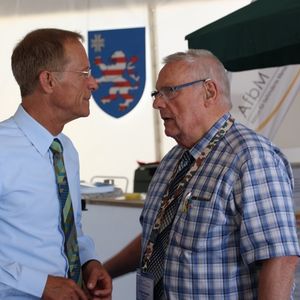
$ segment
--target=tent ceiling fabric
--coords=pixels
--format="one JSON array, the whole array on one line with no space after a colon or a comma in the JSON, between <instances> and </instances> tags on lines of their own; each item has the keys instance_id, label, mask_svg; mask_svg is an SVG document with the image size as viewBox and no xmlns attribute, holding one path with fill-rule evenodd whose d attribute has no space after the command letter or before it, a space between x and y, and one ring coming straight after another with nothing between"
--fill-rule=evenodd
<instances>
[{"instance_id":1,"label":"tent ceiling fabric","mask_svg":"<svg viewBox=\"0 0 300 300\"><path fill-rule=\"evenodd\" d=\"M218 20L187 35L185 38L188 42L188 48L208 49L218 56L228 70L233 71L238 71L294 64L300 64L300 0L258 0Z\"/></svg>"},{"instance_id":2,"label":"tent ceiling fabric","mask_svg":"<svg viewBox=\"0 0 300 300\"><path fill-rule=\"evenodd\" d=\"M166 3L170 4L171 3L182 2L186 0L63 0L65 1L59 0L42 1L32 0L0 0L0 16L8 16L18 14L26 15L27 14L38 14L56 12L61 12L73 10L74 11L81 11L87 9L101 8L101 9L126 7L126 5L142 5L149 4L153 5ZM198 0L189 0L192 1L200 1Z\"/></svg>"}]
</instances>

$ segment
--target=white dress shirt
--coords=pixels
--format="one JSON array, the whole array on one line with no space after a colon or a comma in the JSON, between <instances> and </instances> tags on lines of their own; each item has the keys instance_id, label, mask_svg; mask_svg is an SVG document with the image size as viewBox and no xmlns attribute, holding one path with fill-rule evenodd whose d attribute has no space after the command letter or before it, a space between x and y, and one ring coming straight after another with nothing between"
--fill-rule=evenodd
<instances>
[{"instance_id":1,"label":"white dress shirt","mask_svg":"<svg viewBox=\"0 0 300 300\"><path fill-rule=\"evenodd\" d=\"M68 268L68 262L64 252L64 238L60 223L60 209L51 152L49 148L55 137L29 115L20 105L14 116L0 123L0 299L6 299L5 293L11 288L39 298L43 292L48 275L62 276L66 277ZM81 226L81 204L78 154L71 141L63 133L57 136L63 145L65 166L67 173L77 231L81 263L82 264L92 259L96 259L94 243L90 238L83 234Z\"/></svg>"}]
</instances>

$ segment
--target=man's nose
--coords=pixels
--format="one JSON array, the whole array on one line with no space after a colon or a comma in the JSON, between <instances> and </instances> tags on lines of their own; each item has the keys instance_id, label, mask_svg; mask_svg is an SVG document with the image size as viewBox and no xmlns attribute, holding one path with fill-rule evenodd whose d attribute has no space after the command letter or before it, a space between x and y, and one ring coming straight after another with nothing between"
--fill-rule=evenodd
<instances>
[{"instance_id":1,"label":"man's nose","mask_svg":"<svg viewBox=\"0 0 300 300\"><path fill-rule=\"evenodd\" d=\"M93 91L97 90L99 86L96 80L93 76L90 76L89 79L89 84L88 82L89 86L89 89Z\"/></svg>"},{"instance_id":2,"label":"man's nose","mask_svg":"<svg viewBox=\"0 0 300 300\"><path fill-rule=\"evenodd\" d=\"M158 95L154 100L153 103L153 105L152 105L154 109L156 109L165 108L166 106L166 101L163 96Z\"/></svg>"}]
</instances>

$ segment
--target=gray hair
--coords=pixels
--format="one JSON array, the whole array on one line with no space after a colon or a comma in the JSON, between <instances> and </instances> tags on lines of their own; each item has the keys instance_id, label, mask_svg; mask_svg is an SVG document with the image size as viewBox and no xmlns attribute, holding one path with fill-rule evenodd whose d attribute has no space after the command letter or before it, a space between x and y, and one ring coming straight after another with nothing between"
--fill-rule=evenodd
<instances>
[{"instance_id":1,"label":"gray hair","mask_svg":"<svg viewBox=\"0 0 300 300\"><path fill-rule=\"evenodd\" d=\"M225 103L231 107L232 106L230 98L230 84L229 80L228 73L221 61L211 52L207 50L203 49L190 49L185 52L178 52L167 56L163 59L163 63L165 64L177 61L184 61L192 65L192 69L191 70L195 72L200 79L209 78L215 81L219 89L221 96Z\"/></svg>"}]
</instances>

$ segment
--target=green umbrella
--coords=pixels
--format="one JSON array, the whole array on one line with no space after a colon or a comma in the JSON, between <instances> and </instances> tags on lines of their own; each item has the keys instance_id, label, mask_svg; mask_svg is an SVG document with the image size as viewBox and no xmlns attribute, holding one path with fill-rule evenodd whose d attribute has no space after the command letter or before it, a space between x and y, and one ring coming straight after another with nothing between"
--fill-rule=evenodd
<instances>
[{"instance_id":1,"label":"green umbrella","mask_svg":"<svg viewBox=\"0 0 300 300\"><path fill-rule=\"evenodd\" d=\"M300 0L258 0L214 22L187 35L185 38L188 42L188 48L208 49L218 56L228 70L233 71L238 71L295 64L300 64Z\"/></svg>"}]
</instances>

